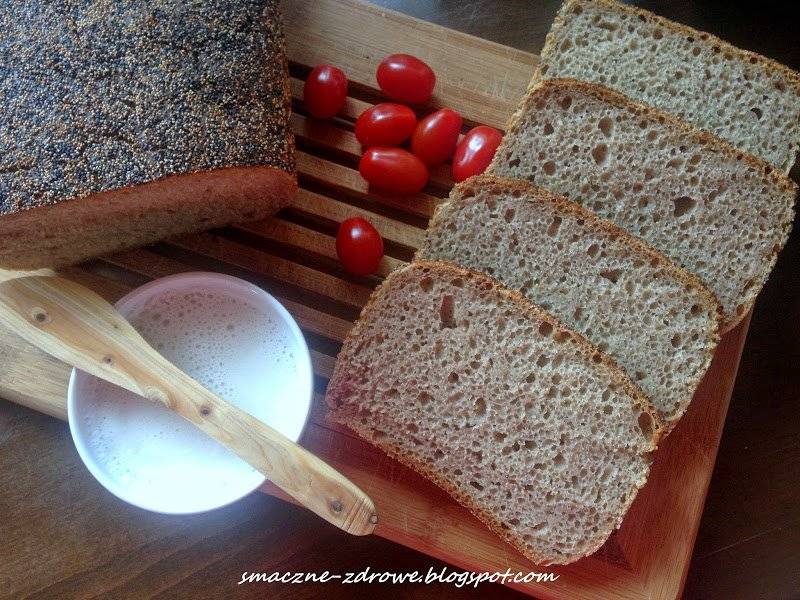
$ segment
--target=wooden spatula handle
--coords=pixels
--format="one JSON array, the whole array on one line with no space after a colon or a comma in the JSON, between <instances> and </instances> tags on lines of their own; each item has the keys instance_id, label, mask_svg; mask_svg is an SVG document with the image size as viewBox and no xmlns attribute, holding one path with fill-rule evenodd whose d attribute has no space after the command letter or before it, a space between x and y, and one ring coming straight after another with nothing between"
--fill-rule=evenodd
<instances>
[{"instance_id":1,"label":"wooden spatula handle","mask_svg":"<svg viewBox=\"0 0 800 600\"><path fill-rule=\"evenodd\" d=\"M223 400L183 373L161 386L144 373L138 382L149 397L162 402L174 411L193 423L208 435L233 450L242 458L307 508L351 534L364 535L372 532L377 522L373 502L359 488L320 459L248 413ZM159 356L148 364L156 370L158 360L165 360Z\"/></svg>"},{"instance_id":2,"label":"wooden spatula handle","mask_svg":"<svg viewBox=\"0 0 800 600\"><path fill-rule=\"evenodd\" d=\"M169 362L147 343L138 333L108 302L92 291L76 283L58 277L26 277L0 282L0 322L48 353L71 365L166 406L194 424L208 435L233 451L303 505L328 521L353 535L371 534L377 522L374 504L364 492L330 466L277 431L211 392Z\"/></svg>"}]
</instances>

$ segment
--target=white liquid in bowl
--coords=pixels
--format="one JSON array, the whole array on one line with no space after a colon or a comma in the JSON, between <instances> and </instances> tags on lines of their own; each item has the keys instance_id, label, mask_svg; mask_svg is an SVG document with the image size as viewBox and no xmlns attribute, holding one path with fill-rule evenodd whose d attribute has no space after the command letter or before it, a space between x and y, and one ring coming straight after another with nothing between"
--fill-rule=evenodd
<instances>
[{"instance_id":1,"label":"white liquid in bowl","mask_svg":"<svg viewBox=\"0 0 800 600\"><path fill-rule=\"evenodd\" d=\"M305 423L310 404L312 377L307 347L299 329L285 310L269 295L247 282L221 275L191 274L157 281L140 288L120 302L118 308L153 347L203 385L296 441ZM242 460L164 406L146 400L82 372L74 372L70 387L70 424L78 451L96 478L114 494L142 508L169 513L186 513L207 510L232 502L258 487L265 478Z\"/></svg>"}]
</instances>

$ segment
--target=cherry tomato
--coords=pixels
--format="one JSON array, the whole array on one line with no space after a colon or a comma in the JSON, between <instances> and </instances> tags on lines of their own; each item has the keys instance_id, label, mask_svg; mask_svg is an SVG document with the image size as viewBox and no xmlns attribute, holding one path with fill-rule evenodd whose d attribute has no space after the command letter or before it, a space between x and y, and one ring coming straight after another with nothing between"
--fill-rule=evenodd
<instances>
[{"instance_id":1,"label":"cherry tomato","mask_svg":"<svg viewBox=\"0 0 800 600\"><path fill-rule=\"evenodd\" d=\"M343 108L347 95L348 82L343 72L337 68L327 64L323 64L315 67L311 72L305 82L303 96L304 104L309 113L314 117L321 119L328 119L333 117Z\"/></svg>"},{"instance_id":2,"label":"cherry tomato","mask_svg":"<svg viewBox=\"0 0 800 600\"><path fill-rule=\"evenodd\" d=\"M405 54L395 54L387 57L380 63L376 75L378 83L383 92L390 98L397 101L412 104L421 104L427 102L431 95L435 85L435 74L427 64L413 56Z\"/></svg>"},{"instance_id":3,"label":"cherry tomato","mask_svg":"<svg viewBox=\"0 0 800 600\"><path fill-rule=\"evenodd\" d=\"M336 252L345 269L356 275L367 275L374 272L377 268L383 255L383 241L379 233L370 222L362 218L354 217L343 221L339 227L336 239Z\"/></svg>"},{"instance_id":4,"label":"cherry tomato","mask_svg":"<svg viewBox=\"0 0 800 600\"><path fill-rule=\"evenodd\" d=\"M381 103L365 111L360 115L355 124L355 136L363 146L396 146L405 141L413 132L417 122L415 113L407 106L391 103Z\"/></svg>"},{"instance_id":5,"label":"cherry tomato","mask_svg":"<svg viewBox=\"0 0 800 600\"><path fill-rule=\"evenodd\" d=\"M477 126L469 131L457 145L452 162L452 172L454 181L460 182L471 176L483 173L490 163L502 139L502 133L488 126Z\"/></svg>"},{"instance_id":6,"label":"cherry tomato","mask_svg":"<svg viewBox=\"0 0 800 600\"><path fill-rule=\"evenodd\" d=\"M462 119L456 111L445 108L431 114L421 120L414 131L411 142L412 152L428 165L437 165L443 163L449 158L456 146L462 125Z\"/></svg>"},{"instance_id":7,"label":"cherry tomato","mask_svg":"<svg viewBox=\"0 0 800 600\"><path fill-rule=\"evenodd\" d=\"M359 165L359 171L364 179L372 185L385 191L406 195L417 193L424 187L428 179L428 170L421 160L406 150L399 148L374 147L368 149L361 158Z\"/></svg>"}]
</instances>

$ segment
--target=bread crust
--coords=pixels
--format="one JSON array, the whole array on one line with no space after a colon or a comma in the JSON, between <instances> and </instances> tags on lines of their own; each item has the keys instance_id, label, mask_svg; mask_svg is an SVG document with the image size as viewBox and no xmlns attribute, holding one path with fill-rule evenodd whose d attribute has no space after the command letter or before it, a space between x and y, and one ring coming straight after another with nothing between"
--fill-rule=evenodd
<instances>
[{"instance_id":1,"label":"bread crust","mask_svg":"<svg viewBox=\"0 0 800 600\"><path fill-rule=\"evenodd\" d=\"M536 564L567 564L595 551L606 541L606 536L600 535L590 540L589 549L581 555L555 558L528 551L521 537L502 527L498 519L460 491L432 466L424 464L384 440L376 441L362 428L344 418L337 419L336 411L343 402L339 398L343 393L342 384L347 379L346 369L354 355L354 349L372 310L395 279L414 269L447 277L458 277L476 282L477 286L491 291L517 306L522 314L536 321L545 320L553 324L555 333L566 335L584 355L586 359L606 369L613 383L623 389L637 409L648 414L652 420L653 426L646 455L654 452L665 431L664 423L646 396L638 387L616 364L612 359L579 334L571 330L557 318L531 302L519 293L506 287L487 275L446 262L434 261L416 261L391 273L382 284L375 290L362 310L359 318L345 339L326 392L326 402L329 407L328 418L351 429L362 438L384 450L389 455L429 478L440 487L450 494L493 531ZM617 527L621 522L641 486L636 486L627 497Z\"/></svg>"},{"instance_id":2,"label":"bread crust","mask_svg":"<svg viewBox=\"0 0 800 600\"><path fill-rule=\"evenodd\" d=\"M557 211L569 213L587 223L591 223L592 227L622 241L646 260L656 264L674 278L695 291L702 297L707 308L714 316L714 327L709 339L709 345L713 350L719 342L723 320L723 310L717 298L697 276L676 264L643 240L625 231L611 221L603 218L579 204L524 180L501 177L491 174L485 174L472 177L456 185L453 189L447 202L439 205L429 224L429 230L438 227L441 216L450 204L466 205L470 203L469 196L475 188L493 188L497 191L519 192L520 196L519 201L536 202L545 202L555 207ZM704 373L710 364L714 354L712 350L704 354L705 361L700 372ZM665 434L672 430L679 420L680 416L665 423ZM698 375L690 380L690 385L695 389L703 377ZM420 251L418 251L415 260L419 259ZM609 361L616 363L610 356ZM618 364L617 369L624 371Z\"/></svg>"},{"instance_id":3,"label":"bread crust","mask_svg":"<svg viewBox=\"0 0 800 600\"><path fill-rule=\"evenodd\" d=\"M263 218L288 205L294 196L297 188L296 178L282 169L267 166L237 167L170 176L130 188L110 191L0 216L0 267L20 270L62 266L100 255L154 242L169 236Z\"/></svg>"},{"instance_id":4,"label":"bread crust","mask_svg":"<svg viewBox=\"0 0 800 600\"><path fill-rule=\"evenodd\" d=\"M724 315L720 332L725 333L737 326L748 313L787 240L795 216L795 202L798 186L778 169L762 159L741 150L715 135L700 129L667 112L636 102L624 95L599 84L564 78L547 79L539 81L534 79L519 106L511 116L506 128L506 135L487 171L491 173L495 171L507 141L516 134L527 111L535 109L536 100L542 95L552 93L581 93L620 109L627 110L638 116L654 119L666 127L672 128L692 142L708 146L732 160L740 160L761 171L789 201L788 207L791 218L780 225L783 231L780 243L774 247L766 259L767 268L759 285L746 290L742 296L742 310L732 315Z\"/></svg>"}]
</instances>

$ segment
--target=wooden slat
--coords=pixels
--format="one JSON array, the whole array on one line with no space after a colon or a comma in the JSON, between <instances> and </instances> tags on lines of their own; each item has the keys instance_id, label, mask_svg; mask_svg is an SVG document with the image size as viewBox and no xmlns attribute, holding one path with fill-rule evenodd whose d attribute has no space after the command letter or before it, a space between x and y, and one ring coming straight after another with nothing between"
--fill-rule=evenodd
<instances>
[{"instance_id":1,"label":"wooden slat","mask_svg":"<svg viewBox=\"0 0 800 600\"><path fill-rule=\"evenodd\" d=\"M197 270L191 266L179 262L156 254L146 249L135 249L106 257L105 261L150 278L157 278ZM343 341L352 326L351 322L328 314L304 305L273 294L287 309L297 321L300 327L305 330L339 342Z\"/></svg>"},{"instance_id":2,"label":"wooden slat","mask_svg":"<svg viewBox=\"0 0 800 600\"><path fill-rule=\"evenodd\" d=\"M329 152L333 150L352 161L359 160L363 152L362 147L352 132L337 126L336 122L318 120L293 112L291 123L293 131L297 139L316 146L324 148ZM447 191L452 187L453 181L449 164L429 168L429 184Z\"/></svg>"},{"instance_id":3,"label":"wooden slat","mask_svg":"<svg viewBox=\"0 0 800 600\"><path fill-rule=\"evenodd\" d=\"M379 203L409 213L427 218L431 217L436 207L442 200L425 193L420 193L409 196L393 196L379 193L374 190L370 190L369 186L356 170L338 164L299 150L297 154L297 167L300 174L327 186L331 186L341 192L355 195L369 203Z\"/></svg>"},{"instance_id":4,"label":"wooden slat","mask_svg":"<svg viewBox=\"0 0 800 600\"><path fill-rule=\"evenodd\" d=\"M301 188L293 202L292 207L303 212L339 223L350 217L359 216L371 222L381 234L384 239L415 249L421 245L424 235L424 230L415 226L391 219L370 211L350 205L335 199Z\"/></svg>"},{"instance_id":5,"label":"wooden slat","mask_svg":"<svg viewBox=\"0 0 800 600\"><path fill-rule=\"evenodd\" d=\"M438 76L432 104L434 107L449 106L474 120L503 129L510 113L523 94L534 71L536 57L527 53L449 30L390 11L352 0L319 0L311 3L300 0L292 0L285 3L287 50L290 60L305 65L331 63L342 69L350 81L374 89L377 64L389 53L400 52L412 54L427 62Z\"/></svg>"},{"instance_id":6,"label":"wooden slat","mask_svg":"<svg viewBox=\"0 0 800 600\"><path fill-rule=\"evenodd\" d=\"M345 105L338 115L354 122L362 112L373 106L373 104L349 96L346 100ZM292 96L298 103L302 103L304 82L298 78L292 77L290 83Z\"/></svg>"},{"instance_id":7,"label":"wooden slat","mask_svg":"<svg viewBox=\"0 0 800 600\"><path fill-rule=\"evenodd\" d=\"M270 277L319 294L357 308L363 307L371 293L371 289L333 276L277 256L272 255L219 236L207 233L203 233L173 238L168 244L224 263L256 272L266 274Z\"/></svg>"},{"instance_id":8,"label":"wooden slat","mask_svg":"<svg viewBox=\"0 0 800 600\"><path fill-rule=\"evenodd\" d=\"M310 352L314 373L319 376L328 379L332 376L336 358L311 348Z\"/></svg>"},{"instance_id":9,"label":"wooden slat","mask_svg":"<svg viewBox=\"0 0 800 600\"><path fill-rule=\"evenodd\" d=\"M258 235L276 242L305 249L335 261L338 260L335 247L335 238L281 219L273 217L257 222L238 226L237 229ZM384 256L375 274L386 276L392 271L406 263L390 256Z\"/></svg>"}]
</instances>

